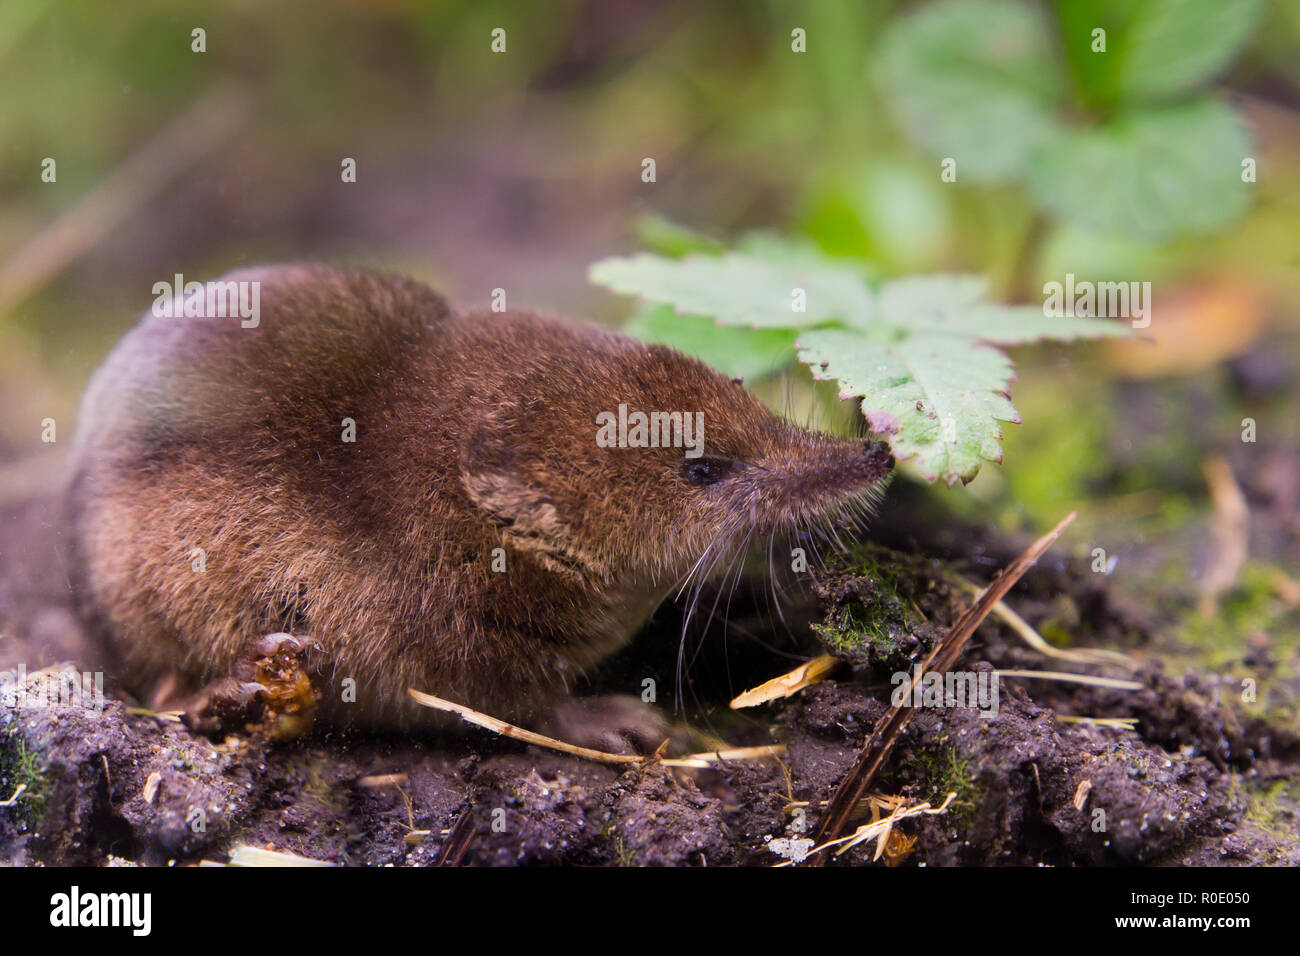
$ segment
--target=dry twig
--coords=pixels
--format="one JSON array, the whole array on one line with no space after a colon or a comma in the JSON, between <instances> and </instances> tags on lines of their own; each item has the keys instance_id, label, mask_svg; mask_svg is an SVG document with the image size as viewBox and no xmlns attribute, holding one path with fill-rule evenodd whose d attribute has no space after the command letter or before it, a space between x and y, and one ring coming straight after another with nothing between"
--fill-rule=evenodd
<instances>
[{"instance_id":1,"label":"dry twig","mask_svg":"<svg viewBox=\"0 0 1300 956\"><path fill-rule=\"evenodd\" d=\"M1203 471L1210 490L1215 512L1211 528L1213 544L1211 563L1202 578L1202 598L1199 608L1202 614L1211 615L1216 611L1221 596L1235 584L1248 556L1250 523L1249 507L1227 460L1219 456L1212 456L1203 464Z\"/></svg>"},{"instance_id":2,"label":"dry twig","mask_svg":"<svg viewBox=\"0 0 1300 956\"><path fill-rule=\"evenodd\" d=\"M1011 670L998 670L994 672L1000 678L1007 677L1012 678L1019 677L1088 685L1123 690L1140 690L1144 685L1140 682L1064 672L1009 669Z\"/></svg>"},{"instance_id":3,"label":"dry twig","mask_svg":"<svg viewBox=\"0 0 1300 956\"><path fill-rule=\"evenodd\" d=\"M616 754L573 745L517 726L465 706L408 688L408 694L420 704L434 709L456 714L468 722L507 737L582 758L604 763L642 765L652 761L668 767L689 768L704 768L730 760L753 760L779 757L786 751L783 745L777 745L737 748L693 754L677 758L645 757L638 755Z\"/></svg>"},{"instance_id":4,"label":"dry twig","mask_svg":"<svg viewBox=\"0 0 1300 956\"><path fill-rule=\"evenodd\" d=\"M1027 645L1044 655L1083 664L1115 664L1131 668L1136 667L1136 662L1126 655L1116 651L1095 648L1063 649L1053 646L1031 625L1003 601L999 601L993 608L993 614L1003 620ZM980 592L980 587L958 575L953 578L964 588L977 596Z\"/></svg>"},{"instance_id":5,"label":"dry twig","mask_svg":"<svg viewBox=\"0 0 1300 956\"><path fill-rule=\"evenodd\" d=\"M803 688L820 682L839 664L839 660L831 655L823 654L798 666L793 670L770 680L737 696L729 705L733 710L755 706L775 700L789 697Z\"/></svg>"}]
</instances>

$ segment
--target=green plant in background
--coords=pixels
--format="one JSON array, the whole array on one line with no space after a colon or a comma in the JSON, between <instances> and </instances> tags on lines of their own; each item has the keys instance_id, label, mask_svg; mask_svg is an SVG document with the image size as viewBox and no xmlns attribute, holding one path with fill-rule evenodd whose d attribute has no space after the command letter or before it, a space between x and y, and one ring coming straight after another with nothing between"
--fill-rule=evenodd
<instances>
[{"instance_id":1,"label":"green plant in background","mask_svg":"<svg viewBox=\"0 0 1300 956\"><path fill-rule=\"evenodd\" d=\"M939 157L955 159L960 180L1021 182L1041 209L1089 229L1156 239L1217 228L1233 220L1246 206L1252 186L1242 181L1242 163L1251 155L1251 142L1233 108L1199 88L1228 65L1252 33L1263 5L1259 0L1059 0L1045 8L1011 0L945 0L896 21L882 39L879 78L895 114L909 136Z\"/></svg>"},{"instance_id":2,"label":"green plant in background","mask_svg":"<svg viewBox=\"0 0 1300 956\"><path fill-rule=\"evenodd\" d=\"M941 158L955 159L960 183L1018 182L1039 210L1081 230L1153 243L1226 225L1246 207L1252 186L1241 175L1252 145L1234 109L1202 88L1229 65L1260 21L1261 0L1224 4L1216 0L1067 0L1039 5L1019 0L941 0L894 19L880 37L877 76L884 98L907 134ZM762 376L799 359L817 379L837 380L841 398L860 397L867 424L924 478L952 483L973 479L984 460L1001 460L1001 421L1020 421L1007 393L1013 376L1010 359L996 346L1127 334L1119 323L1046 317L1036 308L992 305L982 279L947 274L878 281L898 265L877 244L817 236L818 245L751 236L730 252L679 227L655 219L641 226L641 241L659 254L598 261L589 272L592 281L648 303L628 325L633 334L680 348L733 375ZM846 215L822 201L814 224L838 237Z\"/></svg>"},{"instance_id":3,"label":"green plant in background","mask_svg":"<svg viewBox=\"0 0 1300 956\"><path fill-rule=\"evenodd\" d=\"M645 338L668 342L732 374L782 367L794 357L811 368L814 378L838 380L841 398L861 397L861 410L873 432L886 436L897 458L906 459L926 480L970 481L984 460L1001 461L1000 422L1021 420L1007 394L1013 377L1011 359L997 347L1047 339L1065 340L1122 336L1130 330L1119 323L1094 319L1045 317L1042 308L1001 306L986 301L986 283L978 277L953 275L919 276L872 284L853 264L829 258L809 247L760 237L743 243L737 250L716 255L692 253L679 258L648 254L602 260L590 268L590 279L615 291L638 296L654 305L633 320L630 331Z\"/></svg>"}]
</instances>

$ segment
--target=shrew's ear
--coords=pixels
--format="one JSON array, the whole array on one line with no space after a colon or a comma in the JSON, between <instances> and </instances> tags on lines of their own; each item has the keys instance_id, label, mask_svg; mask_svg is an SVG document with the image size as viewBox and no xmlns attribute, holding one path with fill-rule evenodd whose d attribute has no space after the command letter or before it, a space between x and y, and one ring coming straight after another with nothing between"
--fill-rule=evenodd
<instances>
[{"instance_id":1,"label":"shrew's ear","mask_svg":"<svg viewBox=\"0 0 1300 956\"><path fill-rule=\"evenodd\" d=\"M607 576L609 569L598 556L584 551L560 515L547 490L539 485L525 453L520 452L517 429L513 427L515 408L498 408L480 418L462 446L460 457L461 480L470 499L499 530L504 544L518 551L529 554L546 570L562 576L588 580Z\"/></svg>"},{"instance_id":2,"label":"shrew's ear","mask_svg":"<svg viewBox=\"0 0 1300 956\"><path fill-rule=\"evenodd\" d=\"M546 492L532 483L525 462L521 460L517 441L511 439L516 430L510 427L517 409L508 407L494 409L482 415L472 427L461 447L459 464L462 483L472 501L498 526L526 533L541 533L560 530L558 515Z\"/></svg>"}]
</instances>

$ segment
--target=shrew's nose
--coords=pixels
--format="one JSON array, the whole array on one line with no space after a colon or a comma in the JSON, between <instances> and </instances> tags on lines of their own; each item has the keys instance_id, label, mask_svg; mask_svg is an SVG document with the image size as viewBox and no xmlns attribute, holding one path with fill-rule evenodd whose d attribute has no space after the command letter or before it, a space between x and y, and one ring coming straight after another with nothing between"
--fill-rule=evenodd
<instances>
[{"instance_id":1,"label":"shrew's nose","mask_svg":"<svg viewBox=\"0 0 1300 956\"><path fill-rule=\"evenodd\" d=\"M889 448L888 444L882 441L873 441L869 440L864 443L864 453L871 464L885 470L891 470L895 464L895 460Z\"/></svg>"}]
</instances>

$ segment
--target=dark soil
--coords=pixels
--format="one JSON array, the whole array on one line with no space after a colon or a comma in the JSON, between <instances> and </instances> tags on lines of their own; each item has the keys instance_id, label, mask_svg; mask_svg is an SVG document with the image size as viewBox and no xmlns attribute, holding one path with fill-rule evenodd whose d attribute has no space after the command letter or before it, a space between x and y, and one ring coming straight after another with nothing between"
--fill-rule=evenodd
<instances>
[{"instance_id":1,"label":"dark soil","mask_svg":"<svg viewBox=\"0 0 1300 956\"><path fill-rule=\"evenodd\" d=\"M619 769L532 748L473 729L426 738L318 730L304 739L275 747L241 736L216 743L109 698L101 713L76 706L0 707L0 800L26 786L14 805L0 809L0 861L12 864L188 863L224 860L238 843L348 865L770 865L783 860L774 849L810 837L819 812L889 703L890 675L918 661L969 600L951 575L984 581L1026 545L941 515L932 523L948 540L917 540L917 522L895 528L888 515L934 507L934 497L898 481L869 544L841 555L785 607L786 627L773 634L764 569L733 596L726 622L688 640L679 716L737 746L779 742L788 748L783 762L727 764L717 770ZM887 861L901 865L1298 864L1296 781L1300 746L1286 708L1265 709L1242 701L1241 680L1228 673L1164 671L1155 619L1076 558L1053 552L1012 591L1009 602L1038 627L1065 620L1077 643L1130 652L1138 668L1087 667L1086 671L1141 682L1139 691L1003 678L996 717L957 707L922 708L895 748L876 790L938 805L955 793L947 812L905 820ZM94 661L66 605L66 587L52 558L50 504L28 501L12 507L4 524L1 663L34 670L57 660ZM633 647L608 664L591 690L637 687L643 674L657 675L663 705L675 686L680 620L665 608ZM844 662L832 679L756 711L732 712L726 700L820 651L815 635ZM1072 669L1030 650L1003 624L984 623L963 655L962 669ZM1061 722L1057 715L1137 718L1134 730ZM867 842L832 861L868 865L876 848ZM395 784L365 778L400 773Z\"/></svg>"}]
</instances>

